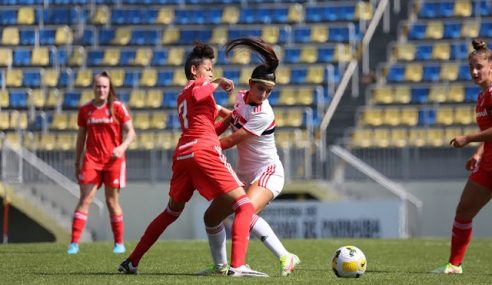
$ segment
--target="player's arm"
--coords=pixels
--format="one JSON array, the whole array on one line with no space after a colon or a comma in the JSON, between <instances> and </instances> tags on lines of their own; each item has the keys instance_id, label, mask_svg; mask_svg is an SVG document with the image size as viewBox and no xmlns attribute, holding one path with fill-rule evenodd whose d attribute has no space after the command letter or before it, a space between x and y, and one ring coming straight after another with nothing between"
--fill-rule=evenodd
<instances>
[{"instance_id":1,"label":"player's arm","mask_svg":"<svg viewBox=\"0 0 492 285\"><path fill-rule=\"evenodd\" d=\"M221 120L215 122L215 130L217 135L219 136L224 132L226 131L231 121L232 117L232 112L231 112Z\"/></svg>"},{"instance_id":2,"label":"player's arm","mask_svg":"<svg viewBox=\"0 0 492 285\"><path fill-rule=\"evenodd\" d=\"M451 140L450 144L454 147L458 147L457 148L465 146L471 142L481 142L492 141L492 127L485 130L478 132L459 136Z\"/></svg>"},{"instance_id":3,"label":"player's arm","mask_svg":"<svg viewBox=\"0 0 492 285\"><path fill-rule=\"evenodd\" d=\"M227 92L231 92L234 88L234 84L233 84L232 80L225 78L221 77L214 80L215 81L199 80L199 79L195 81L195 85L192 90L192 95L196 102L199 102L205 98L209 97L219 86Z\"/></svg>"},{"instance_id":4,"label":"player's arm","mask_svg":"<svg viewBox=\"0 0 492 285\"><path fill-rule=\"evenodd\" d=\"M117 158L122 157L122 156L128 147L134 140L136 136L136 134L131 120L127 120L122 126L123 130L125 134L125 138L121 144L113 150L113 157Z\"/></svg>"},{"instance_id":5,"label":"player's arm","mask_svg":"<svg viewBox=\"0 0 492 285\"><path fill-rule=\"evenodd\" d=\"M76 146L75 148L76 152L75 165L77 169L80 165L80 164L82 153L84 149L86 139L87 131L85 127L79 127L76 140Z\"/></svg>"},{"instance_id":6,"label":"player's arm","mask_svg":"<svg viewBox=\"0 0 492 285\"><path fill-rule=\"evenodd\" d=\"M222 149L226 149L230 148L247 139L253 137L257 136L249 132L244 128L241 128L235 132L230 135L220 139L221 147Z\"/></svg>"}]
</instances>

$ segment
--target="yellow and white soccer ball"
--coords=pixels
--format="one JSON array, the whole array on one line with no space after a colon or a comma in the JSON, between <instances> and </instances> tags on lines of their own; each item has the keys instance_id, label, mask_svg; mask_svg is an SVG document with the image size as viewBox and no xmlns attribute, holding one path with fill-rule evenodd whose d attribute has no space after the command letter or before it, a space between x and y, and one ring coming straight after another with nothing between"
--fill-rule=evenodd
<instances>
[{"instance_id":1,"label":"yellow and white soccer ball","mask_svg":"<svg viewBox=\"0 0 492 285\"><path fill-rule=\"evenodd\" d=\"M332 259L332 268L337 277L350 278L357 278L364 274L366 270L367 266L367 261L365 256L363 252L358 248L354 246L344 246L337 249Z\"/></svg>"}]
</instances>

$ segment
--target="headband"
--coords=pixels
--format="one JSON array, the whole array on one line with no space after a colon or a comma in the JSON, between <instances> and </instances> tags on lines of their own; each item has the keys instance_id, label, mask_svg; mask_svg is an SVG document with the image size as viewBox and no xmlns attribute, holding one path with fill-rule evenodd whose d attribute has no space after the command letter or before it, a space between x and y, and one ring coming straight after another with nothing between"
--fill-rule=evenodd
<instances>
[{"instance_id":1,"label":"headband","mask_svg":"<svg viewBox=\"0 0 492 285\"><path fill-rule=\"evenodd\" d=\"M274 86L277 84L273 81L267 80L254 78L250 78L251 81L255 82L259 82L270 85Z\"/></svg>"}]
</instances>

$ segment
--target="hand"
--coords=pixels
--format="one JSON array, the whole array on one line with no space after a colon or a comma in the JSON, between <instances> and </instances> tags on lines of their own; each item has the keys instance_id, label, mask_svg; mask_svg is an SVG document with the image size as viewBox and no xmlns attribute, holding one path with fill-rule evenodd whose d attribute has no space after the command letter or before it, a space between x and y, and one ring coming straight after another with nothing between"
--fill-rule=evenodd
<instances>
[{"instance_id":1,"label":"hand","mask_svg":"<svg viewBox=\"0 0 492 285\"><path fill-rule=\"evenodd\" d=\"M474 155L468 159L465 165L465 169L469 171L473 171L477 166L480 159L481 158L477 155Z\"/></svg>"},{"instance_id":2,"label":"hand","mask_svg":"<svg viewBox=\"0 0 492 285\"><path fill-rule=\"evenodd\" d=\"M234 90L234 84L232 80L225 78L220 78L218 83L221 88L229 94Z\"/></svg>"},{"instance_id":3,"label":"hand","mask_svg":"<svg viewBox=\"0 0 492 285\"><path fill-rule=\"evenodd\" d=\"M121 158L124 154L125 151L124 151L123 147L119 146L117 147L115 147L112 153L112 158L114 159Z\"/></svg>"},{"instance_id":4,"label":"hand","mask_svg":"<svg viewBox=\"0 0 492 285\"><path fill-rule=\"evenodd\" d=\"M78 162L76 162L74 166L75 168L75 178L77 182L79 181L80 167L80 163Z\"/></svg>"},{"instance_id":5,"label":"hand","mask_svg":"<svg viewBox=\"0 0 492 285\"><path fill-rule=\"evenodd\" d=\"M460 148L466 146L469 142L467 137L465 136L459 136L455 138L454 138L450 141L450 145L456 148Z\"/></svg>"}]
</instances>

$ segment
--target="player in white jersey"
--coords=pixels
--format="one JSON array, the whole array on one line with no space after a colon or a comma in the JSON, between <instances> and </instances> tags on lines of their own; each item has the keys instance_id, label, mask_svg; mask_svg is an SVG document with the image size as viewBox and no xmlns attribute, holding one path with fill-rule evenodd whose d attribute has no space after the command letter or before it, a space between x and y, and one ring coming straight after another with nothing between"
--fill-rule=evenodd
<instances>
[{"instance_id":1,"label":"player in white jersey","mask_svg":"<svg viewBox=\"0 0 492 285\"><path fill-rule=\"evenodd\" d=\"M221 148L225 149L237 146L238 154L237 173L248 185L247 194L255 209L256 214L260 213L267 204L278 196L284 185L284 169L277 153L274 136L275 126L274 112L268 101L269 96L275 85L275 71L278 65L278 59L273 49L261 40L249 38L240 38L226 43L226 55L237 47L243 47L255 52L261 56L263 63L255 68L249 81L249 89L238 92L232 112L224 108L220 109L220 115L227 118L232 126L233 133L221 139ZM259 239L280 259L280 276L288 276L300 262L300 258L286 250L268 223L258 215L254 215L251 224L251 232ZM214 263L211 267L198 273L204 275L221 274L227 266L226 242L226 234L223 224L211 229L207 228L208 237Z\"/></svg>"}]
</instances>

